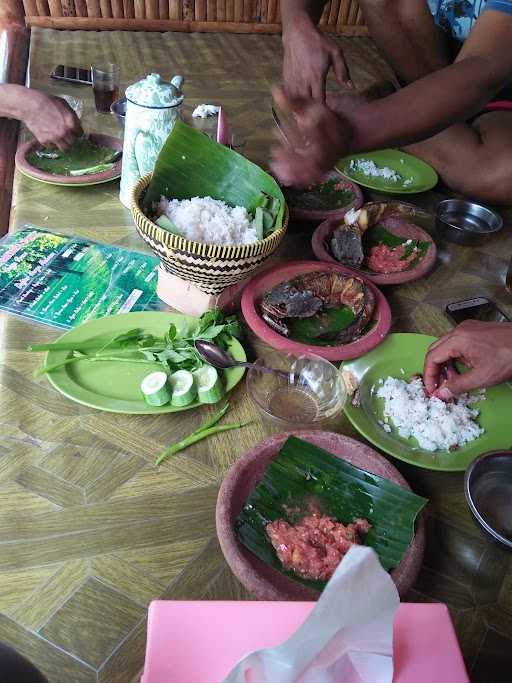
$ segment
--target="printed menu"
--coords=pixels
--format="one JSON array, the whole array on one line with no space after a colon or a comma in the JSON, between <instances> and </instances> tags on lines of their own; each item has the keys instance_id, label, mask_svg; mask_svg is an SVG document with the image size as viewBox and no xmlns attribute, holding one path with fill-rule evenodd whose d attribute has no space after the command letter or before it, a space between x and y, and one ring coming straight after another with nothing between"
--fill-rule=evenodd
<instances>
[{"instance_id":1,"label":"printed menu","mask_svg":"<svg viewBox=\"0 0 512 683\"><path fill-rule=\"evenodd\" d=\"M156 295L158 259L152 255L131 251L120 247L95 242L74 236L61 235L27 224L19 231L0 239L0 310L4 310L41 323L65 329L74 327L88 320L131 311L163 310L165 306Z\"/></svg>"}]
</instances>

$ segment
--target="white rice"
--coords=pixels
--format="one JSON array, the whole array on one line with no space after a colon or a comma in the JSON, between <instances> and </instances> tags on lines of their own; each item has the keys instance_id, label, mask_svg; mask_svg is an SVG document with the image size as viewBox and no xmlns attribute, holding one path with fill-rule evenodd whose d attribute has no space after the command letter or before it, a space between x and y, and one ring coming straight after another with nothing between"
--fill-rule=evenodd
<instances>
[{"instance_id":1,"label":"white rice","mask_svg":"<svg viewBox=\"0 0 512 683\"><path fill-rule=\"evenodd\" d=\"M482 393L476 396L462 395L453 402L446 403L439 399L428 397L422 380L418 378L409 382L399 379L388 377L378 389L377 396L384 399L384 411L385 421L389 418L401 437L407 438L414 437L421 448L430 451L454 449L472 441L480 436L485 431L475 421L480 411L469 406L485 397Z\"/></svg>"},{"instance_id":2,"label":"white rice","mask_svg":"<svg viewBox=\"0 0 512 683\"><path fill-rule=\"evenodd\" d=\"M372 160L360 158L362 159L351 159L349 166L349 170L353 172L360 172L367 176L376 177L380 177L393 182L398 182L402 180L402 176L394 170L386 166L381 167L376 165Z\"/></svg>"},{"instance_id":3,"label":"white rice","mask_svg":"<svg viewBox=\"0 0 512 683\"><path fill-rule=\"evenodd\" d=\"M162 197L158 205L157 213L168 217L184 237L191 240L211 244L224 245L247 244L257 242L257 233L249 216L246 209L238 206L233 208L221 201L206 197L201 198L195 197L189 200L168 200Z\"/></svg>"}]
</instances>

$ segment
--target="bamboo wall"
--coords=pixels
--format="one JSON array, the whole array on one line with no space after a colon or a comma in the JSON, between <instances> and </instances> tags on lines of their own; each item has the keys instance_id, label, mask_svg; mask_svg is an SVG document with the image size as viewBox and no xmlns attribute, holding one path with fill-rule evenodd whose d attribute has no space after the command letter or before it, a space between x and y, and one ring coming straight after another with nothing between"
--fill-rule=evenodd
<instances>
[{"instance_id":1,"label":"bamboo wall","mask_svg":"<svg viewBox=\"0 0 512 683\"><path fill-rule=\"evenodd\" d=\"M23 0L27 24L34 26L73 29L212 31L231 31L251 33L275 33L281 31L279 0ZM361 34L366 32L360 8L356 0L330 0L325 7L321 21L322 30L334 33Z\"/></svg>"}]
</instances>

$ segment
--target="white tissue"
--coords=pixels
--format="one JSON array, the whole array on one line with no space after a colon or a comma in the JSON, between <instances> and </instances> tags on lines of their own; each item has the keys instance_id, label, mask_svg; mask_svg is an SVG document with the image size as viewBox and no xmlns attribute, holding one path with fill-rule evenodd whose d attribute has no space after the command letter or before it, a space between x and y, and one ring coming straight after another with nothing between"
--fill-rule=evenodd
<instances>
[{"instance_id":1,"label":"white tissue","mask_svg":"<svg viewBox=\"0 0 512 683\"><path fill-rule=\"evenodd\" d=\"M201 104L195 108L192 114L192 117L197 118L205 118L216 115L219 111L221 107L207 104Z\"/></svg>"},{"instance_id":2,"label":"white tissue","mask_svg":"<svg viewBox=\"0 0 512 683\"><path fill-rule=\"evenodd\" d=\"M391 683L393 676L393 618L400 601L395 585L389 575L382 567L375 552L369 547L353 545L345 556L325 588L320 598L304 623L288 640L279 646L252 652L242 659L222 683L341 683Z\"/></svg>"}]
</instances>

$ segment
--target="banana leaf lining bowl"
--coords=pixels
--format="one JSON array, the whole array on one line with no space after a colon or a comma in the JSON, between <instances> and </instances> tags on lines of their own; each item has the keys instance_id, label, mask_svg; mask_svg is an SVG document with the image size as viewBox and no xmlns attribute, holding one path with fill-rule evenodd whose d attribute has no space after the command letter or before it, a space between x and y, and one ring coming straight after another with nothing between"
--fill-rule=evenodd
<instances>
[{"instance_id":1,"label":"banana leaf lining bowl","mask_svg":"<svg viewBox=\"0 0 512 683\"><path fill-rule=\"evenodd\" d=\"M235 522L253 490L260 482L269 464L275 459L286 440L292 435L326 450L334 456L366 471L386 479L409 491L410 487L395 467L370 447L344 435L329 432L304 430L278 434L266 439L236 461L224 479L219 492L216 510L216 525L218 538L225 558L231 569L240 582L259 600L317 600L321 593L290 578L261 560L240 542L235 531ZM425 511L421 511L416 520L414 536L400 563L390 573L401 597L405 596L417 577L422 563L425 544Z\"/></svg>"},{"instance_id":2,"label":"banana leaf lining bowl","mask_svg":"<svg viewBox=\"0 0 512 683\"><path fill-rule=\"evenodd\" d=\"M214 142L197 130L178 120L157 157L153 173L141 178L132 191L132 213L138 232L160 259L166 271L192 283L208 294L216 294L246 278L276 250L284 236L288 221L288 211L283 194L275 180L261 168L227 147ZM223 201L229 205L246 207L249 212L255 211L263 194L279 199L279 207L273 231L262 239L251 244L235 245L217 245L193 241L159 227L149 217L154 206L162 196L181 200L207 196Z\"/></svg>"}]
</instances>

